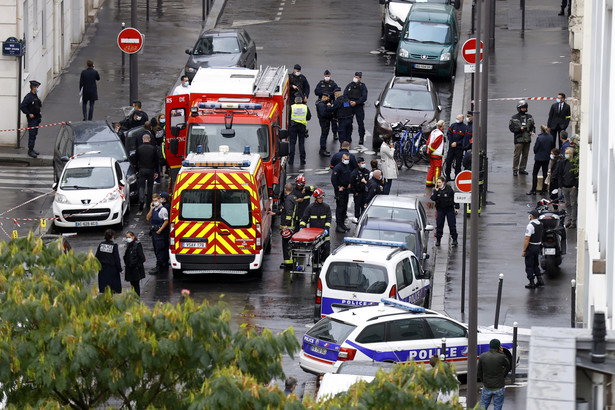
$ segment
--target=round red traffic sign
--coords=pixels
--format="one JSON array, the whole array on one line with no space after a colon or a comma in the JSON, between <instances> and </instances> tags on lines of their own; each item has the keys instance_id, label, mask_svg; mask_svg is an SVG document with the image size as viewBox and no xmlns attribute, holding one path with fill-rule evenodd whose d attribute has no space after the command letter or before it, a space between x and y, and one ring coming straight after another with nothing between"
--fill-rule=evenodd
<instances>
[{"instance_id":1,"label":"round red traffic sign","mask_svg":"<svg viewBox=\"0 0 615 410\"><path fill-rule=\"evenodd\" d=\"M143 35L136 29L128 27L122 30L119 34L117 39L117 43L119 47L124 53L131 54L138 53L136 52L140 51L143 45Z\"/></svg>"},{"instance_id":2,"label":"round red traffic sign","mask_svg":"<svg viewBox=\"0 0 615 410\"><path fill-rule=\"evenodd\" d=\"M455 181L456 186L460 192L471 192L472 178L472 172L467 170L461 172L456 176Z\"/></svg>"},{"instance_id":3,"label":"round red traffic sign","mask_svg":"<svg viewBox=\"0 0 615 410\"><path fill-rule=\"evenodd\" d=\"M471 38L464 43L462 47L462 55L467 63L472 64L476 64L476 38ZM483 51L484 45L481 40L480 49L480 62L483 58Z\"/></svg>"}]
</instances>

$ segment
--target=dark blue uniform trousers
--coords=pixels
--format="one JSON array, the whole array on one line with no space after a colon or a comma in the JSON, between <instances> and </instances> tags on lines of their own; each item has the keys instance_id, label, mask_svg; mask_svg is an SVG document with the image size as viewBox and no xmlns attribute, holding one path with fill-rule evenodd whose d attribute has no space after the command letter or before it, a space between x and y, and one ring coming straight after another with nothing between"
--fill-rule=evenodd
<instances>
[{"instance_id":1,"label":"dark blue uniform trousers","mask_svg":"<svg viewBox=\"0 0 615 410\"><path fill-rule=\"evenodd\" d=\"M525 255L525 265L526 273L528 280L532 280L536 275L541 275L539 264L540 245L529 244L526 250Z\"/></svg>"},{"instance_id":2,"label":"dark blue uniform trousers","mask_svg":"<svg viewBox=\"0 0 615 410\"><path fill-rule=\"evenodd\" d=\"M452 238L455 242L457 240L458 236L456 228L455 212L455 208L448 209L442 210L437 210L436 215L436 237L441 238L443 234L443 231L445 219L448 221L449 230Z\"/></svg>"}]
</instances>

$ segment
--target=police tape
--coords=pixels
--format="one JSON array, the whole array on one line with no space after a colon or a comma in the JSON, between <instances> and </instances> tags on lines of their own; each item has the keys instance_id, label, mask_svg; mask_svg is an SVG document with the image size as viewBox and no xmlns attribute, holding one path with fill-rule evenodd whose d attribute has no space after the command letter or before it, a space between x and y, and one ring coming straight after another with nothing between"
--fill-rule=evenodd
<instances>
[{"instance_id":1,"label":"police tape","mask_svg":"<svg viewBox=\"0 0 615 410\"><path fill-rule=\"evenodd\" d=\"M522 100L529 101L544 101L555 100L558 98L556 97L507 97L503 98L489 98L488 101L518 101ZM577 99L573 97L569 97L565 99L567 100L565 101L576 101ZM471 104L472 103L476 102L474 100L470 100Z\"/></svg>"},{"instance_id":2,"label":"police tape","mask_svg":"<svg viewBox=\"0 0 615 410\"><path fill-rule=\"evenodd\" d=\"M68 124L72 122L70 121L61 121L63 122L53 123L31 127L27 127L12 129L8 129L0 130L0 132L10 132L26 130L41 128L55 126L59 125Z\"/></svg>"}]
</instances>

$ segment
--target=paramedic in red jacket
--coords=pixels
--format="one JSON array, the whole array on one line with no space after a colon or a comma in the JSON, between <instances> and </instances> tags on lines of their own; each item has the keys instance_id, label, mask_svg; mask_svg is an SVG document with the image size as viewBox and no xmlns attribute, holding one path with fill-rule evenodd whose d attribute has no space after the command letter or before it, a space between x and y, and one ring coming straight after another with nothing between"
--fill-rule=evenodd
<instances>
[{"instance_id":1,"label":"paramedic in red jacket","mask_svg":"<svg viewBox=\"0 0 615 410\"><path fill-rule=\"evenodd\" d=\"M444 148L444 135L443 131L445 127L445 122L441 120L437 122L436 127L430 134L427 144L427 150L430 160L430 167L427 174L426 183L426 187L434 187L436 181L441 174L443 152Z\"/></svg>"}]
</instances>

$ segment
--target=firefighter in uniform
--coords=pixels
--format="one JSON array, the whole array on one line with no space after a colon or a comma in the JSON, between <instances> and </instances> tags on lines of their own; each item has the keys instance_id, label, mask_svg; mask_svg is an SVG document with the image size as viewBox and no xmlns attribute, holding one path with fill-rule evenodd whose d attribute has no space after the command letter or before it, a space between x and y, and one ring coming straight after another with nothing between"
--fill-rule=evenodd
<instances>
[{"instance_id":1,"label":"firefighter in uniform","mask_svg":"<svg viewBox=\"0 0 615 410\"><path fill-rule=\"evenodd\" d=\"M338 134L340 145L345 141L351 142L352 127L353 109L350 101L348 97L342 94L341 88L336 88L334 93L335 99L332 103L327 103L327 111L333 113L333 117L338 119Z\"/></svg>"},{"instance_id":2,"label":"firefighter in uniform","mask_svg":"<svg viewBox=\"0 0 615 410\"><path fill-rule=\"evenodd\" d=\"M539 265L539 257L542 241L542 225L538 218L540 214L536 209L530 211L529 216L529 222L526 228L525 234L524 249L522 255L525 259L525 268L527 277L529 282L524 288L531 289L544 286L544 282L542 276ZM534 278L536 278L536 283L534 282Z\"/></svg>"},{"instance_id":3,"label":"firefighter in uniform","mask_svg":"<svg viewBox=\"0 0 615 410\"><path fill-rule=\"evenodd\" d=\"M329 233L332 219L332 212L330 206L324 202L325 194L323 190L317 188L314 192L315 202L308 206L303 214L300 224L302 229L308 225L312 228L320 228L324 230L325 236L325 243L318 254L318 258L314 262L314 267L322 267L322 263L330 255L330 237Z\"/></svg>"},{"instance_id":4,"label":"firefighter in uniform","mask_svg":"<svg viewBox=\"0 0 615 410\"><path fill-rule=\"evenodd\" d=\"M427 144L427 153L429 154L430 164L426 180L426 187L434 187L437 180L441 174L443 150L444 146L444 136L443 132L445 125L445 121L441 120L437 122L436 127L430 134Z\"/></svg>"},{"instance_id":5,"label":"firefighter in uniform","mask_svg":"<svg viewBox=\"0 0 615 410\"><path fill-rule=\"evenodd\" d=\"M447 135L449 142L448 151L446 157L444 177L449 180L455 179L456 175L460 173L462 164L465 134L466 126L463 121L463 114L456 115L456 122L450 125L448 129ZM455 173L453 178L450 178L450 172L453 165L453 161Z\"/></svg>"},{"instance_id":6,"label":"firefighter in uniform","mask_svg":"<svg viewBox=\"0 0 615 410\"><path fill-rule=\"evenodd\" d=\"M295 196L297 204L296 215L296 222L294 226L298 227L301 219L305 210L310 204L310 200L315 188L314 186L306 186L306 181L305 176L301 174L296 177L295 181L295 185L291 195Z\"/></svg>"},{"instance_id":7,"label":"firefighter in uniform","mask_svg":"<svg viewBox=\"0 0 615 410\"><path fill-rule=\"evenodd\" d=\"M164 207L159 194L155 192L152 196L152 201L146 219L151 222L151 226L150 231L152 238L153 247L156 258L156 267L150 271L150 274L166 273L168 271L169 253L169 215L166 208Z\"/></svg>"},{"instance_id":8,"label":"firefighter in uniform","mask_svg":"<svg viewBox=\"0 0 615 410\"><path fill-rule=\"evenodd\" d=\"M364 120L365 115L364 110L364 105L367 100L368 92L367 87L362 82L362 72L355 72L352 82L347 85L344 91L344 96L347 96L353 109L353 114L357 121L359 137L359 143L360 145L364 144L364 137L365 133ZM352 122L351 125L351 129L348 137L348 141L351 141L352 127Z\"/></svg>"},{"instance_id":9,"label":"firefighter in uniform","mask_svg":"<svg viewBox=\"0 0 615 410\"><path fill-rule=\"evenodd\" d=\"M307 123L311 118L311 114L308 107L300 96L296 96L294 105L291 105L290 115L289 140L290 146L289 153L288 164L292 165L294 161L295 147L298 139L299 147L300 161L303 166L306 162L305 139L307 136Z\"/></svg>"},{"instance_id":10,"label":"firefighter in uniform","mask_svg":"<svg viewBox=\"0 0 615 410\"><path fill-rule=\"evenodd\" d=\"M284 188L284 202L281 211L280 224L280 228L282 239L283 261L279 268L284 269L291 268L293 264L292 254L290 250L290 245L289 243L295 229L297 203L296 198L292 193L293 189L293 185L291 183L287 183Z\"/></svg>"},{"instance_id":11,"label":"firefighter in uniform","mask_svg":"<svg viewBox=\"0 0 615 410\"><path fill-rule=\"evenodd\" d=\"M30 129L28 131L29 135L28 142L28 156L35 158L40 154L34 150L35 143L38 132L38 126L41 122L41 113L42 103L37 94L38 88L41 84L40 82L33 80L30 83L31 92L26 95L20 105L20 110L27 116L27 124Z\"/></svg>"}]
</instances>

